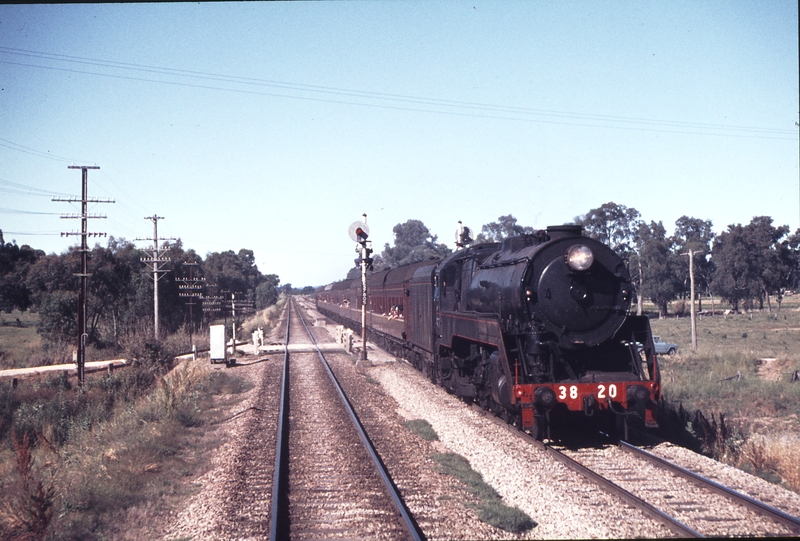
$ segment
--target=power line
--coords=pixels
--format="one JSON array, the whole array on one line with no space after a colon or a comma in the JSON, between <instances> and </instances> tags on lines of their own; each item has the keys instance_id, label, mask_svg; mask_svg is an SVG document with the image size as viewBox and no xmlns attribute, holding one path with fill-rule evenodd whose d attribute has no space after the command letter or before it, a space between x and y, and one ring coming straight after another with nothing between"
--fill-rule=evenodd
<instances>
[{"instance_id":1,"label":"power line","mask_svg":"<svg viewBox=\"0 0 800 541\"><path fill-rule=\"evenodd\" d=\"M32 236L63 236L60 231L38 232L31 232L9 231L1 229L4 235L9 235Z\"/></svg>"},{"instance_id":2,"label":"power line","mask_svg":"<svg viewBox=\"0 0 800 541\"><path fill-rule=\"evenodd\" d=\"M368 101L357 101L233 88L90 71L6 61L0 63L75 73L188 87L341 104L482 118L491 118L552 124L648 131L771 139L795 140L795 130L678 121L572 112L498 105L338 88L210 73L111 61L10 48L0 47L1 53L38 58L48 60L192 79L206 80L316 94L345 97ZM408 104L428 107L424 108L391 104Z\"/></svg>"},{"instance_id":3,"label":"power line","mask_svg":"<svg viewBox=\"0 0 800 541\"><path fill-rule=\"evenodd\" d=\"M45 215L60 215L60 213L50 212L29 211L27 210L6 208L0 207L0 213L22 214Z\"/></svg>"},{"instance_id":4,"label":"power line","mask_svg":"<svg viewBox=\"0 0 800 541\"><path fill-rule=\"evenodd\" d=\"M136 204L141 210L147 210L141 203L131 196L124 190L106 174L102 172L102 174L114 188L124 195L132 202ZM135 211L131 209L127 209L133 217Z\"/></svg>"},{"instance_id":5,"label":"power line","mask_svg":"<svg viewBox=\"0 0 800 541\"><path fill-rule=\"evenodd\" d=\"M36 187L0 179L0 185L6 185L11 187L9 188L4 188L0 187L0 192L16 194L17 195L26 195L45 196L49 197L53 195L69 195L62 192L58 192L50 190L46 190Z\"/></svg>"},{"instance_id":6,"label":"power line","mask_svg":"<svg viewBox=\"0 0 800 541\"><path fill-rule=\"evenodd\" d=\"M88 162L88 160L82 160L72 159L55 155L49 152L45 152L34 149L0 138L0 146L2 146L10 149L44 158L62 162Z\"/></svg>"},{"instance_id":7,"label":"power line","mask_svg":"<svg viewBox=\"0 0 800 541\"><path fill-rule=\"evenodd\" d=\"M62 192L47 190L21 183L0 179L0 193L4 193L12 195L21 196L48 197L48 199L54 196L69 196L70 194ZM0 213L21 214L28 214L57 215L60 213L40 212L21 209L4 208L0 208ZM136 228L131 225L132 220L127 224L111 217L109 221L116 224L126 231L131 236L137 235ZM141 204L121 189L117 183L113 182L109 176L105 174L101 172L102 176L113 186L141 208L144 208ZM119 209L123 211L131 219L135 217L137 221L140 214L121 202L117 201ZM102 191L109 192L109 190L103 189ZM26 234L35 234L33 233L23 233ZM9 143L16 144L9 141Z\"/></svg>"}]
</instances>

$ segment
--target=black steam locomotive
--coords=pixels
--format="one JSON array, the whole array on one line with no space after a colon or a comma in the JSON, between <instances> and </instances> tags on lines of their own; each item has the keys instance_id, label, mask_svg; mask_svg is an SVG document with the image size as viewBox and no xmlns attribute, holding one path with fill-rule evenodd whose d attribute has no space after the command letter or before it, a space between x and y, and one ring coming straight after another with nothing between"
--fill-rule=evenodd
<instances>
[{"instance_id":1,"label":"black steam locomotive","mask_svg":"<svg viewBox=\"0 0 800 541\"><path fill-rule=\"evenodd\" d=\"M659 372L648 318L629 314L633 288L625 261L604 244L582 235L581 226L565 225L505 239L502 243L477 244L460 250L445 259L423 262L373 273L368 280L367 326L370 340L410 362L433 381L460 397L475 402L539 437L550 437L549 430L558 420L582 412L613 424L612 428L627 427L630 421L656 427L655 413L661 396ZM361 278L330 284L317 292L318 311L360 332L361 312Z\"/></svg>"}]
</instances>

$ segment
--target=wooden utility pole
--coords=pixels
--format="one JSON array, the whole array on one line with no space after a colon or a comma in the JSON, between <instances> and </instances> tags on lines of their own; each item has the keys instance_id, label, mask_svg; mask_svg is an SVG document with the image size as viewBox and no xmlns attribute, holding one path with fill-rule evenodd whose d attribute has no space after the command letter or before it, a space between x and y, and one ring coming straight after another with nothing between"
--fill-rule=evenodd
<instances>
[{"instance_id":1,"label":"wooden utility pole","mask_svg":"<svg viewBox=\"0 0 800 541\"><path fill-rule=\"evenodd\" d=\"M694 255L702 252L696 252L690 248L687 252L681 255L688 255L689 259L690 290L690 300L691 306L690 310L691 326L691 332L692 350L697 351L696 317L695 304L695 291L694 268L693 259Z\"/></svg>"},{"instance_id":2,"label":"wooden utility pole","mask_svg":"<svg viewBox=\"0 0 800 541\"><path fill-rule=\"evenodd\" d=\"M67 169L82 169L82 194L80 199L74 198L60 198L54 197L52 201L65 202L81 202L81 214L62 214L61 219L81 219L81 232L62 232L61 236L81 235L81 271L77 275L80 279L80 287L78 301L78 347L76 360L79 386L84 384L85 349L88 336L86 326L88 286L88 254L89 250L87 238L91 236L106 236L106 233L88 233L88 218L106 218L106 215L92 214L87 213L87 203L113 203L114 199L106 199L102 200L88 197L88 169L97 170L100 166L80 166L70 165Z\"/></svg>"},{"instance_id":3,"label":"wooden utility pole","mask_svg":"<svg viewBox=\"0 0 800 541\"><path fill-rule=\"evenodd\" d=\"M169 261L169 258L163 259L162 256L164 250L159 250L159 240L169 241L170 240L178 240L174 238L159 238L157 232L157 221L165 218L154 215L150 217L144 217L144 219L153 221L154 231L152 238L136 238L137 241L144 240L153 240L153 248L152 257L144 257L139 260L146 264L152 264L152 269L148 271L153 273L154 297L154 334L155 340L159 340L159 305L158 282L168 271L163 268L163 264Z\"/></svg>"},{"instance_id":4,"label":"wooden utility pole","mask_svg":"<svg viewBox=\"0 0 800 541\"><path fill-rule=\"evenodd\" d=\"M189 331L190 345L194 347L193 340L193 306L196 305L195 300L202 297L202 291L205 278L193 278L193 269L200 265L194 261L183 265L189 267L189 277L177 280L182 283L179 286L179 296L188 298L187 304L189 307Z\"/></svg>"}]
</instances>

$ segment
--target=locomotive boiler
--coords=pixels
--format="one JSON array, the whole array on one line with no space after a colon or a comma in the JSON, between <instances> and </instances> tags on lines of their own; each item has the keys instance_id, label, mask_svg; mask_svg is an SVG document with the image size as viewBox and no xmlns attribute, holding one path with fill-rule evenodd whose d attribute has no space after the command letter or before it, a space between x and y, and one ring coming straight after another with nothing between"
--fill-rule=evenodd
<instances>
[{"instance_id":1,"label":"locomotive boiler","mask_svg":"<svg viewBox=\"0 0 800 541\"><path fill-rule=\"evenodd\" d=\"M460 250L442 260L428 261L373 273L368 279L369 296L367 325L370 339L411 363L438 384L465 400L473 401L540 438L549 437L550 427L581 414L626 430L629 423L656 426L655 414L661 397L658 367L648 318L629 314L634 292L626 262L603 243L583 235L581 226L565 225L504 239L502 243L477 244ZM361 286L360 279L332 284L316 292L318 310L337 321L360 330Z\"/></svg>"}]
</instances>

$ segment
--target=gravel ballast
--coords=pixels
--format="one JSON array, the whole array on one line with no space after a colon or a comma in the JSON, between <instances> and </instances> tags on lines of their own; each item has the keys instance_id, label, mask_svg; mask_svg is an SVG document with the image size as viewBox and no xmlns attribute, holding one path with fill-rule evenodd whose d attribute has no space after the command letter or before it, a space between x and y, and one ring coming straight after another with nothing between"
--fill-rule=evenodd
<instances>
[{"instance_id":1,"label":"gravel ballast","mask_svg":"<svg viewBox=\"0 0 800 541\"><path fill-rule=\"evenodd\" d=\"M406 417L424 419L430 423L446 448L464 457L503 498L506 504L518 507L539 524L532 532L535 538L580 538L671 537L668 530L617 499L605 493L578 475L497 425L423 378L416 370L404 363L389 363L373 367L369 372L396 401Z\"/></svg>"}]
</instances>

